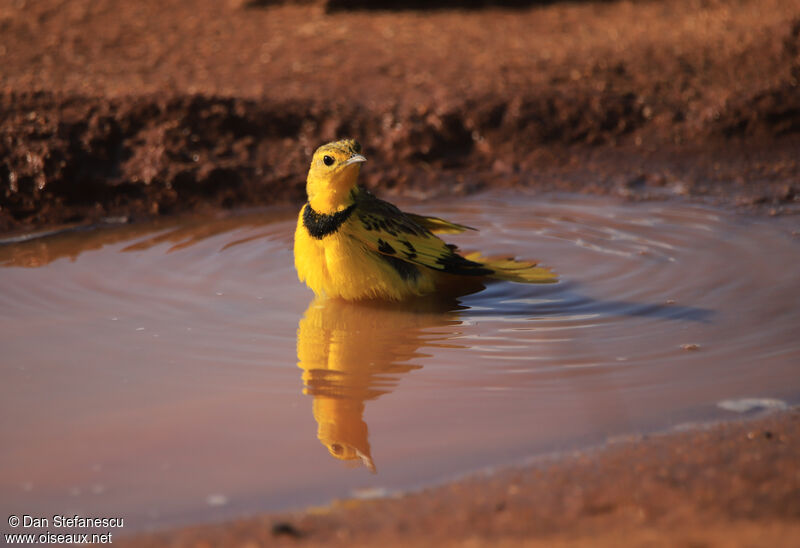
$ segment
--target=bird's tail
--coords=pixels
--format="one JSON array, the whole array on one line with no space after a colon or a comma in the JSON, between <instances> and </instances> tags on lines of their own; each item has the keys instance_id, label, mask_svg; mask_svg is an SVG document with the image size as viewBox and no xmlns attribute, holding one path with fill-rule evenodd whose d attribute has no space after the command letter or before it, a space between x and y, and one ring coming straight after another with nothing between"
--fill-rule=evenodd
<instances>
[{"instance_id":1,"label":"bird's tail","mask_svg":"<svg viewBox=\"0 0 800 548\"><path fill-rule=\"evenodd\" d=\"M488 259L484 257L478 252L474 252L463 256L469 260L480 264L493 272L488 277L498 279L523 283L554 283L558 281L558 276L548 268L539 266L536 263L527 261L520 261L513 259Z\"/></svg>"}]
</instances>

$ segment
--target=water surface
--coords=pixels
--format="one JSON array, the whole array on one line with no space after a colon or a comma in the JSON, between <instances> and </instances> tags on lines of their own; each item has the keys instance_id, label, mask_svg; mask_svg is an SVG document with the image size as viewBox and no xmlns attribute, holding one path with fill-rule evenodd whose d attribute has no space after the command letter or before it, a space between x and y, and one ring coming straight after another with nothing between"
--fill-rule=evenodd
<instances>
[{"instance_id":1,"label":"water surface","mask_svg":"<svg viewBox=\"0 0 800 548\"><path fill-rule=\"evenodd\" d=\"M0 246L0 412L0 514L124 515L128 531L318 504L368 490L413 488L491 466L507 465L532 455L595 444L616 436L668 428L691 421L734 416L716 405L722 400L756 397L800 401L800 277L797 220L752 218L705 206L676 202L629 204L605 198L489 194L442 204L403 204L413 211L437 215L479 228L480 232L447 237L467 250L539 260L559 271L563 282L545 287L498 282L477 293L448 301L421 300L405 307L318 301L294 276L291 246L296 211L280 209L63 233Z\"/></svg>"}]
</instances>

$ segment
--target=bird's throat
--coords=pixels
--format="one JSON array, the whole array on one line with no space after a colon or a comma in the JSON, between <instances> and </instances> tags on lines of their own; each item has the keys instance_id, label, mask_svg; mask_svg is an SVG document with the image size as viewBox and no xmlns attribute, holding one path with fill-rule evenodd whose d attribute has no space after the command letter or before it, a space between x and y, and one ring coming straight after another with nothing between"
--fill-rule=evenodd
<instances>
[{"instance_id":1,"label":"bird's throat","mask_svg":"<svg viewBox=\"0 0 800 548\"><path fill-rule=\"evenodd\" d=\"M358 174L358 166L352 167L331 177L319 178L309 175L306 186L309 204L318 214L334 214L350 206L353 202L352 190L356 187Z\"/></svg>"}]
</instances>

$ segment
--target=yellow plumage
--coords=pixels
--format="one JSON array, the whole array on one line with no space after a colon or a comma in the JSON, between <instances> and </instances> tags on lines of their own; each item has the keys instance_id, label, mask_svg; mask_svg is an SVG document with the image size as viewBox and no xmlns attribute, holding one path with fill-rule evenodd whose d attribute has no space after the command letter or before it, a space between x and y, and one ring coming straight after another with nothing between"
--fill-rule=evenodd
<instances>
[{"instance_id":1,"label":"yellow plumage","mask_svg":"<svg viewBox=\"0 0 800 548\"><path fill-rule=\"evenodd\" d=\"M419 352L419 346L435 344L429 330L459 322L454 317L443 311L451 307L430 306L431 299L420 300L410 312L404 304L377 303L373 305L320 298L312 301L298 325L297 338L297 365L302 371L304 393L313 397L312 412L317 425L317 437L333 457L341 460L361 462L372 471L376 471L372 456L365 413L367 403L392 391L403 375L422 367L409 362L424 355ZM386 325L393 326L391 333L387 332Z\"/></svg>"},{"instance_id":2,"label":"yellow plumage","mask_svg":"<svg viewBox=\"0 0 800 548\"><path fill-rule=\"evenodd\" d=\"M324 145L315 151L307 179L308 201L300 211L295 236L294 257L299 279L307 284L317 295L354 300L373 298L395 300L431 293L459 281L492 278L528 283L550 283L558 280L549 269L513 259L489 260L476 253L464 256L454 247L441 240L433 233L460 233L471 228L437 218L404 213L390 203L380 200L357 184L360 164L366 160L361 154L361 146L355 140L343 140Z\"/></svg>"}]
</instances>

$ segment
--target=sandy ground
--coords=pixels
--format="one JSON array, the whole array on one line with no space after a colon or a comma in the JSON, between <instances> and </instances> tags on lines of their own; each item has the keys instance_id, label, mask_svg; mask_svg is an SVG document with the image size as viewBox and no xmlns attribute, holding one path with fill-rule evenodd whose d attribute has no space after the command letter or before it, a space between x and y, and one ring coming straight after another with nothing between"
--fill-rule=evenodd
<instances>
[{"instance_id":1,"label":"sandy ground","mask_svg":"<svg viewBox=\"0 0 800 548\"><path fill-rule=\"evenodd\" d=\"M532 465L476 477L401 497L368 501L344 500L325 508L303 512L273 515L219 525L201 526L161 534L136 537L114 545L150 547L169 546L179 547L332 546L350 547L363 546L447 546L577 546L796 547L800 538L800 413L796 410L749 421L720 424L702 429L621 441L601 449L541 460Z\"/></svg>"},{"instance_id":2,"label":"sandy ground","mask_svg":"<svg viewBox=\"0 0 800 548\"><path fill-rule=\"evenodd\" d=\"M773 214L796 208L800 175L800 0L666 0L658 2L522 2L524 9L326 11L318 2L273 6L271 2L199 0L192 2L96 0L10 0L0 8L0 231L21 230L53 223L98 221L106 217L137 218L186 210L303 200L304 177L311 151L324 141L347 135L361 139L370 160L364 181L383 195L395 193L425 197L469 193L488 187L526 185L544 189L617 193L637 199L678 195L705 196L739 205L761 205ZM349 2L330 2L332 8L344 8Z\"/></svg>"}]
</instances>

